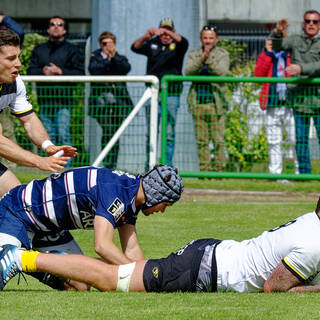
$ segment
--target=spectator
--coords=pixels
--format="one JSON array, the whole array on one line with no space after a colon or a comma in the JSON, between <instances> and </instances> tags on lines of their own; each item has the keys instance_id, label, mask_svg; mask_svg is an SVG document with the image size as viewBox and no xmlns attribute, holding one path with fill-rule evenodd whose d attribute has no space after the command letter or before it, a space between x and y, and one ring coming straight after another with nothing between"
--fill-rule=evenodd
<instances>
[{"instance_id":1,"label":"spectator","mask_svg":"<svg viewBox=\"0 0 320 320\"><path fill-rule=\"evenodd\" d=\"M183 59L188 47L188 41L182 36L175 31L174 22L169 18L165 18L160 21L159 28L154 28L148 29L146 33L132 44L131 49L136 53L145 55L148 57L147 66L147 74L157 76L160 81L162 77L167 74L182 75L182 69ZM167 131L166 154L166 165L173 166L172 159L173 161L175 142L175 127L177 114L180 103L180 96L182 89L182 83L169 83L167 103ZM150 105L146 107L147 121L147 168L149 165L149 146L150 112ZM158 113L160 120L161 115L161 111L160 100Z\"/></svg>"},{"instance_id":2,"label":"spectator","mask_svg":"<svg viewBox=\"0 0 320 320\"><path fill-rule=\"evenodd\" d=\"M24 31L23 29L18 23L8 16L7 17L4 13L0 13L0 29L9 29L17 33L20 38L20 46L22 46L24 38Z\"/></svg>"},{"instance_id":3,"label":"spectator","mask_svg":"<svg viewBox=\"0 0 320 320\"><path fill-rule=\"evenodd\" d=\"M49 21L49 25L47 31L49 35L49 41L39 45L32 51L30 63L27 72L30 75L45 75L49 76L56 75L81 75L84 73L83 68L83 59L78 48L74 45L67 42L64 37L67 32L66 27L66 22L62 17L54 16ZM41 105L40 113L42 122L47 130L51 139L54 143L71 144L70 127L71 110L70 109L73 104L72 84L53 83L43 83L37 86L38 103Z\"/></svg>"},{"instance_id":4,"label":"spectator","mask_svg":"<svg viewBox=\"0 0 320 320\"><path fill-rule=\"evenodd\" d=\"M200 170L207 171L211 170L216 171L224 170L226 163L226 153L224 141L225 121L225 116L227 109L227 103L225 97L226 86L222 84L216 83L194 82L191 87L188 98L189 110L193 116L198 149L198 154L200 162ZM186 75L201 75L224 76L228 73L230 65L229 53L224 49L217 46L219 39L215 25L210 24L203 27L200 37L202 45L203 46L190 52L185 69ZM214 157L212 165L211 163L211 156L209 146L211 140L214 147Z\"/></svg>"},{"instance_id":5,"label":"spectator","mask_svg":"<svg viewBox=\"0 0 320 320\"><path fill-rule=\"evenodd\" d=\"M18 73L21 63L19 59L20 51L20 41L18 35L10 30L0 30L0 100L0 110L2 111L9 107L12 114L18 118L23 126L29 139L36 145L44 150L51 157L41 157L28 151L23 149L4 136L2 134L2 127L0 124L0 155L13 162L30 167L36 167L42 170L54 172L58 169L63 169L62 165L72 156L76 155L75 148L68 146L54 146L43 126L27 99L25 86ZM20 184L19 180L15 176L10 170L0 162L0 198L12 188ZM57 158L52 156L57 152L63 150L66 156Z\"/></svg>"},{"instance_id":6,"label":"spectator","mask_svg":"<svg viewBox=\"0 0 320 320\"><path fill-rule=\"evenodd\" d=\"M277 39L280 40L279 46L284 50L289 50L291 53L291 65L286 68L286 72L292 76L297 76L304 79L316 77L320 76L320 39L319 35L320 25L320 13L314 10L309 10L304 13L304 20L302 23L304 34L299 35L297 34L284 38L288 25L287 21L283 19L278 22L275 29L271 35L275 44ZM310 160L309 141L310 122L312 117L317 133L318 141L320 137L320 102L318 88L313 85L305 84L294 84L289 87L289 97L293 107L295 123L296 137L296 151L299 164L299 173L310 174L312 169Z\"/></svg>"},{"instance_id":7,"label":"spectator","mask_svg":"<svg viewBox=\"0 0 320 320\"><path fill-rule=\"evenodd\" d=\"M283 167L282 145L283 139L283 132L285 129L289 147L289 152L293 155L295 168L297 174L299 172L295 149L295 130L293 113L292 108L288 107L287 96L287 85L284 83L264 83L262 86L260 96L260 105L262 110L266 110L266 131L269 149L269 172L273 174L281 174ZM266 38L265 45L265 51L259 54L255 70L253 75L260 77L275 77L282 78L290 76L286 72L286 67L290 65L290 56L288 52L283 50L276 50L272 49L272 40ZM279 182L288 182L288 180L279 180Z\"/></svg>"},{"instance_id":8,"label":"spectator","mask_svg":"<svg viewBox=\"0 0 320 320\"><path fill-rule=\"evenodd\" d=\"M105 146L112 137L132 109L133 105L131 100L125 83L113 82L115 83L92 83L92 105L89 111L90 115L97 119L103 130L102 145ZM90 59L89 70L92 75L125 75L130 71L131 67L126 57L118 53L116 47L116 36L109 32L102 32L99 37L99 42L100 48L93 52ZM119 150L119 140L106 156L104 164L106 168L116 168Z\"/></svg>"}]
</instances>

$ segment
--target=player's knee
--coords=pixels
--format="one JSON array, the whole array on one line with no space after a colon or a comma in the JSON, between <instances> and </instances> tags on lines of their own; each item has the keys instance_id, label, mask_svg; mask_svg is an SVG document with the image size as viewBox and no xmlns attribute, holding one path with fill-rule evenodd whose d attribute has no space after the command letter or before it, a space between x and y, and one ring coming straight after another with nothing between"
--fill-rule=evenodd
<instances>
[{"instance_id":1,"label":"player's knee","mask_svg":"<svg viewBox=\"0 0 320 320\"><path fill-rule=\"evenodd\" d=\"M136 263L137 262L133 262L133 263L122 265L119 266L118 271L118 279L117 286L116 290L119 291L128 292L129 290L130 282Z\"/></svg>"}]
</instances>

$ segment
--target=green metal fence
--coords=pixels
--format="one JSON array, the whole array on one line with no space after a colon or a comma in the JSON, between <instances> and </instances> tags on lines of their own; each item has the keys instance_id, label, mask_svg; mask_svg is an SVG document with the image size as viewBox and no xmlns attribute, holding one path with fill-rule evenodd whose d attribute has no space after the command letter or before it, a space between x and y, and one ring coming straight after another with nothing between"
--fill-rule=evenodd
<instances>
[{"instance_id":1,"label":"green metal fence","mask_svg":"<svg viewBox=\"0 0 320 320\"><path fill-rule=\"evenodd\" d=\"M161 90L161 127L159 131L158 158L161 163L168 163L167 150L173 154L172 163L184 177L277 179L316 180L320 178L320 157L318 137L316 128L320 129L319 79L307 79L287 78L280 80L276 78L192 76L167 76L162 79ZM117 83L92 83L90 87L85 83L61 83L49 84L28 82L27 87L29 97L37 113L49 131L52 140L58 144L67 143L70 133L71 144L78 148L78 155L69 165L75 167L92 164L100 152L143 94L145 87L145 83ZM103 166L128 170L132 172L141 172L148 169L148 147L149 109L147 105L137 115L103 162ZM281 105L297 115L300 122L299 131L309 131L304 135L300 135L297 148L295 121L291 118L291 127L287 124L281 130L281 174L270 174L270 151L274 143L273 138L279 142L279 136L267 134L267 112L261 110L259 101L262 87L267 83L281 88L281 84L287 84L286 99ZM311 174L304 173L300 168L300 174L296 174L297 168L293 157L297 149L300 160L300 167L304 160L306 146L311 159ZM15 126L15 135L20 146L37 153L27 137L18 121ZM180 104L175 119L167 118L168 111L172 113L172 95ZM206 118L207 125L211 126L210 134L202 133L201 118ZM59 116L62 123L69 123L70 127L59 132L56 123ZM174 134L168 131L168 120L174 122ZM46 118L52 121L54 130L50 132ZM277 104L272 105L269 100L269 109L279 109ZM211 115L206 110L215 107L215 114ZM167 101L171 105L167 111ZM62 109L68 110L59 114ZM274 93L270 90L269 97Z\"/></svg>"},{"instance_id":2,"label":"green metal fence","mask_svg":"<svg viewBox=\"0 0 320 320\"><path fill-rule=\"evenodd\" d=\"M167 75L161 80L161 144L160 159L161 163L166 163L168 146L167 133L168 122L167 113L167 99L172 93L172 83L183 83L183 89L180 99L180 107L176 121L175 138L175 151L172 163L179 168L181 175L185 177L236 178L316 180L320 179L320 157L318 135L320 131L320 92L319 87L320 79L285 78L285 79L258 77L177 76ZM268 86L268 112L260 109L266 97L260 94ZM273 123L273 119L283 118L281 109L288 113L291 118L285 123ZM285 100L275 102L279 97L279 92L285 88ZM274 152L275 148L280 148L280 153ZM308 156L312 159L308 165ZM279 173L279 162L282 168ZM298 160L294 160L297 154Z\"/></svg>"},{"instance_id":3,"label":"green metal fence","mask_svg":"<svg viewBox=\"0 0 320 320\"><path fill-rule=\"evenodd\" d=\"M134 82L129 84L121 83L92 83L89 87L87 83L38 83L26 82L29 99L49 134L51 140L58 145L70 144L78 148L78 155L67 166L74 167L91 165L139 100L142 96L146 88L146 84L142 82ZM143 108L131 123L124 133L105 158L102 165L106 167L123 169L133 172L141 172L148 169L147 144L148 135L147 130L147 119L150 119ZM18 120L14 120L15 126L15 135L19 145L28 150L45 155L31 143Z\"/></svg>"}]
</instances>

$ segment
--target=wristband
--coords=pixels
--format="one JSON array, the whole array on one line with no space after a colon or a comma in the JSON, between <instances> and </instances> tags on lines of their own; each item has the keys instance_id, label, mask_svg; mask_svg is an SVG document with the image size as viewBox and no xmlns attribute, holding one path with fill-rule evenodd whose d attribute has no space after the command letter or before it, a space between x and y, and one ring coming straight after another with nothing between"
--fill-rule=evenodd
<instances>
[{"instance_id":1,"label":"wristband","mask_svg":"<svg viewBox=\"0 0 320 320\"><path fill-rule=\"evenodd\" d=\"M43 151L46 151L46 148L52 145L54 145L50 140L46 140L42 143L41 147Z\"/></svg>"}]
</instances>

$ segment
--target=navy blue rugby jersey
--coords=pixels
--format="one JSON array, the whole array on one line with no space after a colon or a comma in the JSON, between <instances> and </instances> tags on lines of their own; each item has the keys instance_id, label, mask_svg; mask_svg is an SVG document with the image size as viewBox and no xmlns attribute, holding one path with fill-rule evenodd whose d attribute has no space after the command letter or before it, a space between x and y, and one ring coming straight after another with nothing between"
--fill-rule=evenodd
<instances>
[{"instance_id":1,"label":"navy blue rugby jersey","mask_svg":"<svg viewBox=\"0 0 320 320\"><path fill-rule=\"evenodd\" d=\"M92 229L94 216L97 215L104 217L116 228L124 224L130 224L135 225L138 213L134 203L136 194L138 190L141 176L136 176L117 170L103 168L87 167L83 167L66 171L62 173L52 174L47 178L42 180L33 180L29 184L16 187L9 193L15 201L12 201L14 207L12 211L25 225L36 231L45 232L58 230L85 229Z\"/></svg>"}]
</instances>

